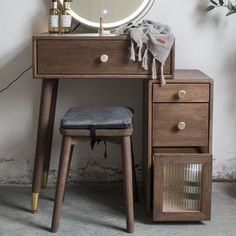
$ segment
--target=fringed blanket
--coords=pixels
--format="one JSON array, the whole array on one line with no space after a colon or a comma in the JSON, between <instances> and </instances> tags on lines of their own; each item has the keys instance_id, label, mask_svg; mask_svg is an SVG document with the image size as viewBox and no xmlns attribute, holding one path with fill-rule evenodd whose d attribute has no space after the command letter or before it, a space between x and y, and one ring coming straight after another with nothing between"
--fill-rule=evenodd
<instances>
[{"instance_id":1,"label":"fringed blanket","mask_svg":"<svg viewBox=\"0 0 236 236\"><path fill-rule=\"evenodd\" d=\"M124 34L129 36L131 41L131 60L136 61L136 60L142 62L142 67L146 70L148 70L148 50L152 54L153 58L152 67L152 78L155 79L157 78L156 64L156 60L161 63L161 86L165 85L166 83L164 76L164 68L165 62L170 52L174 42L174 36L172 32L170 27L161 23L154 22L149 20L143 20L143 23L131 23L120 27L113 32L118 35ZM142 48L145 44L145 50L142 56ZM137 54L135 51L137 46Z\"/></svg>"}]
</instances>

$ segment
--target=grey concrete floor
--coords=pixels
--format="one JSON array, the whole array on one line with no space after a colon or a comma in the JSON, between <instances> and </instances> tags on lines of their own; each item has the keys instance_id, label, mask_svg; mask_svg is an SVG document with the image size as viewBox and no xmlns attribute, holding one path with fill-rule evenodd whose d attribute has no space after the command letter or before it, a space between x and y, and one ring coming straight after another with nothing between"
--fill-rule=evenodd
<instances>
[{"instance_id":1,"label":"grey concrete floor","mask_svg":"<svg viewBox=\"0 0 236 236\"><path fill-rule=\"evenodd\" d=\"M55 187L50 187L42 191L39 212L35 214L30 213L31 195L31 187L0 186L0 236L26 236L30 235L37 236L58 235L69 236L78 235L109 236L128 235L124 230L126 226L123 204L123 199L122 184L81 184L67 187L66 196L63 207L59 233L55 234L50 233L50 229L53 206L53 202ZM230 183L213 183L213 190L212 220L207 222L195 222L187 223L182 222L162 223L152 222L151 218L146 215L142 200L135 205L135 233L132 235L143 236L181 236L236 236L236 184Z\"/></svg>"}]
</instances>

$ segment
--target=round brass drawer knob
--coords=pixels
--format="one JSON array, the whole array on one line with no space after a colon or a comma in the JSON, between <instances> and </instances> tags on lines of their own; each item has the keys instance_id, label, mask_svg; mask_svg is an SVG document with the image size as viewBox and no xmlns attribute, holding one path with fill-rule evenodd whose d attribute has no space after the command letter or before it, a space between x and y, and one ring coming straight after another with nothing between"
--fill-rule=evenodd
<instances>
[{"instance_id":1,"label":"round brass drawer knob","mask_svg":"<svg viewBox=\"0 0 236 236\"><path fill-rule=\"evenodd\" d=\"M104 63L108 62L109 58L108 55L104 54L102 56L101 54L100 60L103 64Z\"/></svg>"},{"instance_id":2,"label":"round brass drawer knob","mask_svg":"<svg viewBox=\"0 0 236 236\"><path fill-rule=\"evenodd\" d=\"M178 93L178 98L181 99L185 98L186 94L186 91L184 90L180 90Z\"/></svg>"},{"instance_id":3,"label":"round brass drawer knob","mask_svg":"<svg viewBox=\"0 0 236 236\"><path fill-rule=\"evenodd\" d=\"M186 127L186 123L184 122L179 122L178 127L179 130L184 130Z\"/></svg>"}]
</instances>

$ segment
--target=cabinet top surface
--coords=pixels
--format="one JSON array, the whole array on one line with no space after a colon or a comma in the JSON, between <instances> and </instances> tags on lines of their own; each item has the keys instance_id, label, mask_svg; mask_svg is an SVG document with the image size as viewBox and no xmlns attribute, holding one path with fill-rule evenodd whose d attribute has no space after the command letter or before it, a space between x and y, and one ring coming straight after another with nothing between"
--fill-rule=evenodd
<instances>
[{"instance_id":1,"label":"cabinet top surface","mask_svg":"<svg viewBox=\"0 0 236 236\"><path fill-rule=\"evenodd\" d=\"M196 69L178 69L176 70L175 71L175 75L174 79L170 80L168 80L168 83L173 83L177 82L176 79L179 83L181 81L186 82L187 79L190 82L194 81L205 82L209 82L214 81L211 78L201 71Z\"/></svg>"}]
</instances>

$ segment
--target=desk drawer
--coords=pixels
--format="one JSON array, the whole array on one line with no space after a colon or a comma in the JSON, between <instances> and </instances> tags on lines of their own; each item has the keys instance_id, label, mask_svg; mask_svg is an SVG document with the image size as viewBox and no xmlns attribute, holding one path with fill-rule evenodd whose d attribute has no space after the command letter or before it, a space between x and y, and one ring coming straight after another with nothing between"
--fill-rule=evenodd
<instances>
[{"instance_id":1,"label":"desk drawer","mask_svg":"<svg viewBox=\"0 0 236 236\"><path fill-rule=\"evenodd\" d=\"M208 102L209 100L209 84L167 84L166 86L162 87L161 87L157 84L153 84L153 102Z\"/></svg>"},{"instance_id":2,"label":"desk drawer","mask_svg":"<svg viewBox=\"0 0 236 236\"><path fill-rule=\"evenodd\" d=\"M113 38L106 39L102 38L100 41L98 38L90 39L80 37L75 39L70 38L64 39L39 39L35 40L35 78L38 75L57 75L60 77L66 75L133 75L149 77L151 76L151 63L149 63L149 70L145 71L141 66L141 62L132 62L130 59L130 50L129 52L130 42L128 39L111 39ZM171 55L166 62L164 73L168 78L172 78L172 70L173 64ZM102 63L100 59L102 55L108 55L108 62ZM160 64L157 62L157 69L159 75L160 73Z\"/></svg>"},{"instance_id":3,"label":"desk drawer","mask_svg":"<svg viewBox=\"0 0 236 236\"><path fill-rule=\"evenodd\" d=\"M209 108L208 103L192 103L178 104L170 103L166 104L162 103L153 103L153 147L176 146L208 146L208 112Z\"/></svg>"}]
</instances>

